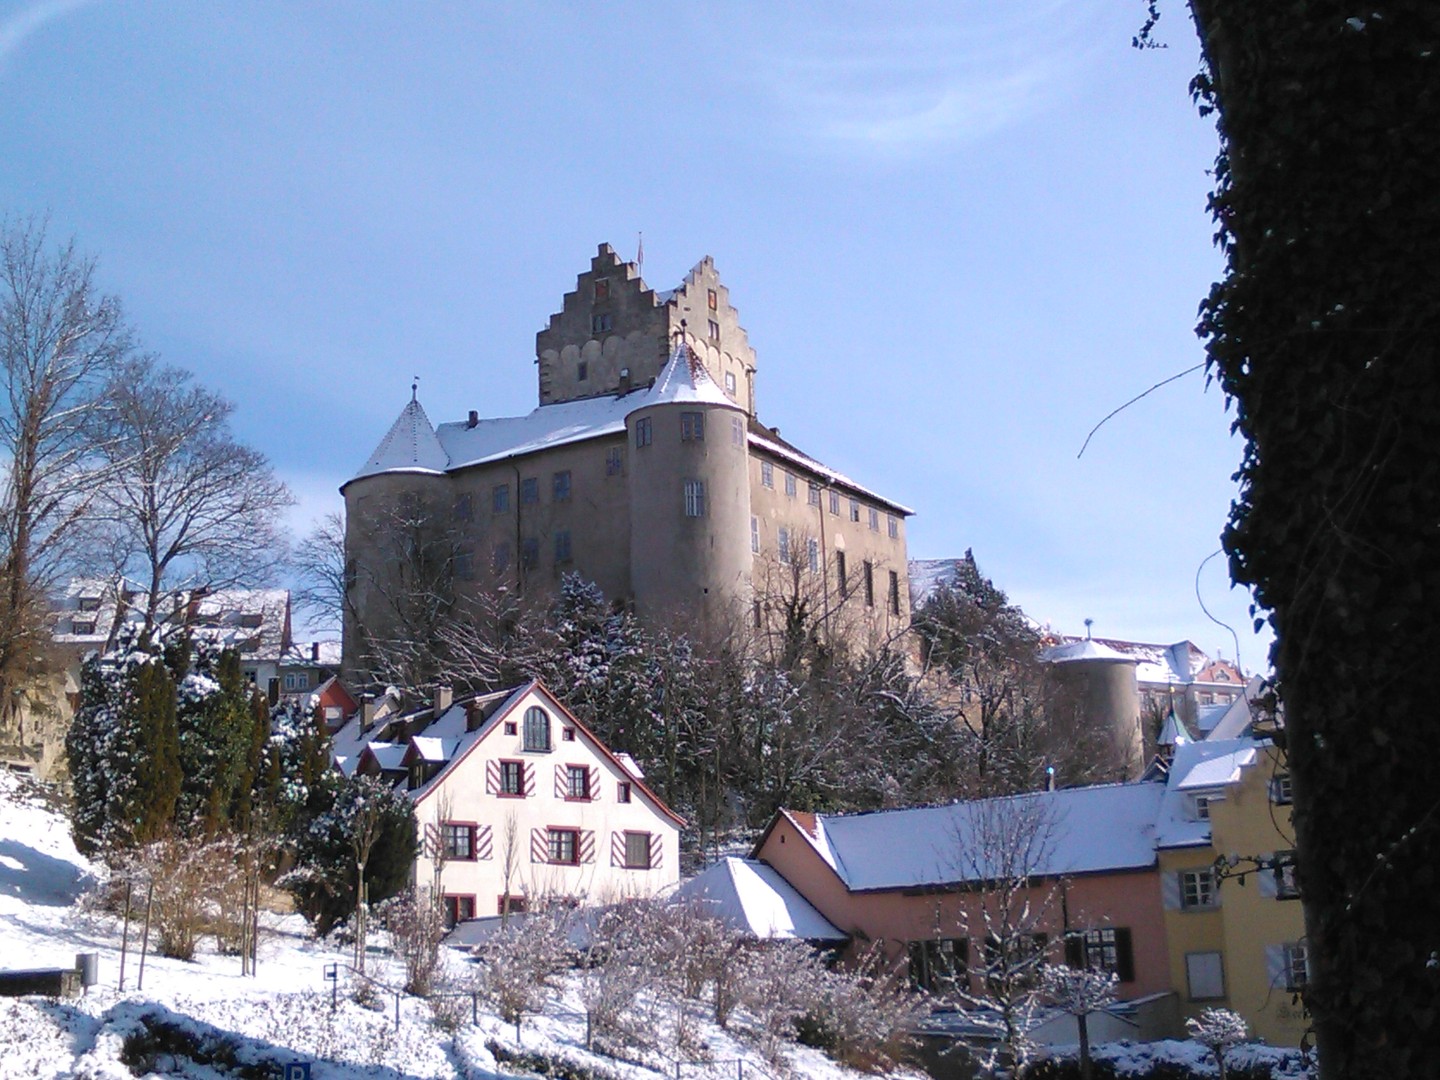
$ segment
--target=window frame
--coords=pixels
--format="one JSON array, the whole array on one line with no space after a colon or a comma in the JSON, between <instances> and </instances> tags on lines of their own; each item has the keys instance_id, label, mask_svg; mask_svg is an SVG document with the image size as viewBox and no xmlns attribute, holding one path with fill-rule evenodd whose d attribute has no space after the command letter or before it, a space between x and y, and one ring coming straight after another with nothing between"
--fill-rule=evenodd
<instances>
[{"instance_id":1,"label":"window frame","mask_svg":"<svg viewBox=\"0 0 1440 1080\"><path fill-rule=\"evenodd\" d=\"M653 430L652 419L649 415L636 418L634 427L635 445L637 449L653 445Z\"/></svg>"},{"instance_id":2,"label":"window frame","mask_svg":"<svg viewBox=\"0 0 1440 1080\"><path fill-rule=\"evenodd\" d=\"M573 562L572 541L572 533L568 530L556 530L553 535L554 547L554 559L557 564Z\"/></svg>"},{"instance_id":3,"label":"window frame","mask_svg":"<svg viewBox=\"0 0 1440 1080\"><path fill-rule=\"evenodd\" d=\"M1179 871L1180 891L1180 910L1187 912L1214 911L1218 906L1218 883L1213 866Z\"/></svg>"},{"instance_id":4,"label":"window frame","mask_svg":"<svg viewBox=\"0 0 1440 1080\"><path fill-rule=\"evenodd\" d=\"M705 414L701 411L681 411L680 418L681 442L703 442L705 438Z\"/></svg>"},{"instance_id":5,"label":"window frame","mask_svg":"<svg viewBox=\"0 0 1440 1080\"><path fill-rule=\"evenodd\" d=\"M778 526L777 531L777 555L779 563L783 565L790 565L792 554L790 548L790 530L785 526Z\"/></svg>"},{"instance_id":6,"label":"window frame","mask_svg":"<svg viewBox=\"0 0 1440 1080\"><path fill-rule=\"evenodd\" d=\"M523 716L522 737L522 752L547 753L552 752L553 748L551 717L547 711L538 705L533 705L527 708Z\"/></svg>"},{"instance_id":7,"label":"window frame","mask_svg":"<svg viewBox=\"0 0 1440 1080\"><path fill-rule=\"evenodd\" d=\"M1219 950L1197 950L1185 952L1186 997L1191 1001L1223 1001L1226 997L1226 978L1223 952ZM1213 957L1218 975L1218 993L1214 994L1200 995L1195 992L1195 970L1192 966L1192 960L1196 960Z\"/></svg>"},{"instance_id":8,"label":"window frame","mask_svg":"<svg viewBox=\"0 0 1440 1080\"><path fill-rule=\"evenodd\" d=\"M547 859L550 864L574 866L580 865L580 830L574 827L562 826L551 826L546 829L547 847ZM569 858L564 858L561 854L568 838Z\"/></svg>"},{"instance_id":9,"label":"window frame","mask_svg":"<svg viewBox=\"0 0 1440 1080\"><path fill-rule=\"evenodd\" d=\"M531 477L520 480L520 505L524 506L533 505L538 505L540 501L538 481L538 477Z\"/></svg>"},{"instance_id":10,"label":"window frame","mask_svg":"<svg viewBox=\"0 0 1440 1080\"><path fill-rule=\"evenodd\" d=\"M570 469L555 471L552 476L552 500L556 502L564 502L570 500L572 492L572 475Z\"/></svg>"},{"instance_id":11,"label":"window frame","mask_svg":"<svg viewBox=\"0 0 1440 1080\"><path fill-rule=\"evenodd\" d=\"M524 760L502 759L498 761L499 767L499 779L497 797L504 798L525 798L525 764Z\"/></svg>"},{"instance_id":12,"label":"window frame","mask_svg":"<svg viewBox=\"0 0 1440 1080\"><path fill-rule=\"evenodd\" d=\"M688 477L684 482L683 496L684 516L688 518L703 518L707 516L705 481Z\"/></svg>"},{"instance_id":13,"label":"window frame","mask_svg":"<svg viewBox=\"0 0 1440 1080\"><path fill-rule=\"evenodd\" d=\"M796 475L788 470L782 470L784 478L784 493L789 498L796 498L798 493L798 484Z\"/></svg>"},{"instance_id":14,"label":"window frame","mask_svg":"<svg viewBox=\"0 0 1440 1080\"><path fill-rule=\"evenodd\" d=\"M491 500L492 504L492 514L508 513L510 506L510 488L508 482L492 486Z\"/></svg>"},{"instance_id":15,"label":"window frame","mask_svg":"<svg viewBox=\"0 0 1440 1080\"><path fill-rule=\"evenodd\" d=\"M632 800L632 784L628 781L618 781L616 799L617 803L622 804L629 804Z\"/></svg>"},{"instance_id":16,"label":"window frame","mask_svg":"<svg viewBox=\"0 0 1440 1080\"><path fill-rule=\"evenodd\" d=\"M624 475L624 460L623 449L619 447L613 447L607 452L606 467L606 476Z\"/></svg>"},{"instance_id":17,"label":"window frame","mask_svg":"<svg viewBox=\"0 0 1440 1080\"><path fill-rule=\"evenodd\" d=\"M478 860L477 844L478 824L473 822L446 821L440 824L440 849L445 861L473 862ZM463 854L460 850L460 845L453 842L463 836L465 841Z\"/></svg>"},{"instance_id":18,"label":"window frame","mask_svg":"<svg viewBox=\"0 0 1440 1080\"><path fill-rule=\"evenodd\" d=\"M875 606L874 573L874 564L870 559L862 560L862 576L865 606L871 608Z\"/></svg>"},{"instance_id":19,"label":"window frame","mask_svg":"<svg viewBox=\"0 0 1440 1080\"><path fill-rule=\"evenodd\" d=\"M452 928L461 922L476 918L476 897L472 894L457 894L445 893L443 899L445 918L447 926ZM468 910L468 915L462 915L462 910Z\"/></svg>"},{"instance_id":20,"label":"window frame","mask_svg":"<svg viewBox=\"0 0 1440 1080\"><path fill-rule=\"evenodd\" d=\"M648 870L654 868L652 864L651 839L653 835L649 832L634 830L623 830L625 850L624 855L624 869L641 869ZM633 840L642 840L644 845L644 851L643 862L632 861L631 845Z\"/></svg>"},{"instance_id":21,"label":"window frame","mask_svg":"<svg viewBox=\"0 0 1440 1080\"><path fill-rule=\"evenodd\" d=\"M773 463L765 460L760 461L761 482L763 487L774 490L774 468Z\"/></svg>"},{"instance_id":22,"label":"window frame","mask_svg":"<svg viewBox=\"0 0 1440 1080\"><path fill-rule=\"evenodd\" d=\"M890 539L898 539L898 528L899 522L897 517L887 514L887 534Z\"/></svg>"},{"instance_id":23,"label":"window frame","mask_svg":"<svg viewBox=\"0 0 1440 1080\"><path fill-rule=\"evenodd\" d=\"M591 776L590 769L587 765L566 764L566 774L565 801L592 801ZM577 780L579 781L577 793Z\"/></svg>"}]
</instances>

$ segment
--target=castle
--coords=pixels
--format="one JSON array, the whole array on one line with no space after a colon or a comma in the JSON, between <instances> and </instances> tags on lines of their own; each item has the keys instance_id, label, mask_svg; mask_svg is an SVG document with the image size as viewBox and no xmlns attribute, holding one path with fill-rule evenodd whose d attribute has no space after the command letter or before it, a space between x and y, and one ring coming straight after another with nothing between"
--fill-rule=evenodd
<instances>
[{"instance_id":1,"label":"castle","mask_svg":"<svg viewBox=\"0 0 1440 1080\"><path fill-rule=\"evenodd\" d=\"M499 585L526 593L551 589L572 570L647 618L681 620L688 626L714 618L743 619L764 630L800 604L824 629L874 644L908 628L910 613L905 527L910 509L855 482L797 449L756 418L756 355L709 256L675 290L657 293L605 243L536 339L539 406L526 416L490 419L470 410L467 419L433 426L414 395L364 466L341 489L347 503L345 672L363 673L363 640L405 633L406 591L446 591L456 600Z\"/></svg>"}]
</instances>

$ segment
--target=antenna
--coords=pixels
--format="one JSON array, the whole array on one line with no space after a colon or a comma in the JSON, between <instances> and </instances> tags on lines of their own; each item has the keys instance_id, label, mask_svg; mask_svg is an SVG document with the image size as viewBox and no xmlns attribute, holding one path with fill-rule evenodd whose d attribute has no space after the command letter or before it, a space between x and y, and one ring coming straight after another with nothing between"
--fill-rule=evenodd
<instances>
[{"instance_id":1,"label":"antenna","mask_svg":"<svg viewBox=\"0 0 1440 1080\"><path fill-rule=\"evenodd\" d=\"M1094 622L1093 618L1087 617L1083 620L1086 628L1086 639L1091 640L1092 636L1091 629Z\"/></svg>"}]
</instances>

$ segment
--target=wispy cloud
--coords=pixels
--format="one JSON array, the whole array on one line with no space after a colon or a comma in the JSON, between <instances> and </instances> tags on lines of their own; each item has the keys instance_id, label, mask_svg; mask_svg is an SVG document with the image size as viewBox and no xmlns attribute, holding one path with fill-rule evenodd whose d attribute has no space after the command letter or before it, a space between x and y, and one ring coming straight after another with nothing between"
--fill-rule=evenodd
<instances>
[{"instance_id":1,"label":"wispy cloud","mask_svg":"<svg viewBox=\"0 0 1440 1080\"><path fill-rule=\"evenodd\" d=\"M24 7L0 21L0 71L3 71L9 60L17 53L27 40L49 23L81 8L92 5L98 0L39 0Z\"/></svg>"},{"instance_id":2,"label":"wispy cloud","mask_svg":"<svg viewBox=\"0 0 1440 1080\"><path fill-rule=\"evenodd\" d=\"M948 2L897 6L884 12L859 4L798 12L793 8L750 9L745 18L724 24L735 39L737 69L776 106L792 132L810 140L877 155L916 153L973 142L1013 125L1054 104L1087 58L1078 44L1077 19L1087 18L1076 5L1059 1L1015 6Z\"/></svg>"}]
</instances>

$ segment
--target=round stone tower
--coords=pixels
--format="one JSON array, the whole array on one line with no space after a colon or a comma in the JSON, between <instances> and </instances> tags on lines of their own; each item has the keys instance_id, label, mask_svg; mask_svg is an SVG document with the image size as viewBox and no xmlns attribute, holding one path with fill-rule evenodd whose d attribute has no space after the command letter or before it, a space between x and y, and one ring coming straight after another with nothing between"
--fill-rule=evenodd
<instances>
[{"instance_id":1,"label":"round stone tower","mask_svg":"<svg viewBox=\"0 0 1440 1080\"><path fill-rule=\"evenodd\" d=\"M1136 779L1146 766L1146 748L1141 722L1135 659L1099 642L1088 639L1051 648L1044 657L1050 663L1054 687L1067 697L1079 710L1088 727L1097 732L1107 732L1112 740L1115 763L1124 767L1127 779Z\"/></svg>"},{"instance_id":2,"label":"round stone tower","mask_svg":"<svg viewBox=\"0 0 1440 1080\"><path fill-rule=\"evenodd\" d=\"M636 394L634 406L627 415L632 589L637 609L649 617L694 624L698 616L707 619L737 614L725 608L747 594L752 557L749 546L750 498L746 413L719 388L688 344L677 345L653 386Z\"/></svg>"}]
</instances>

